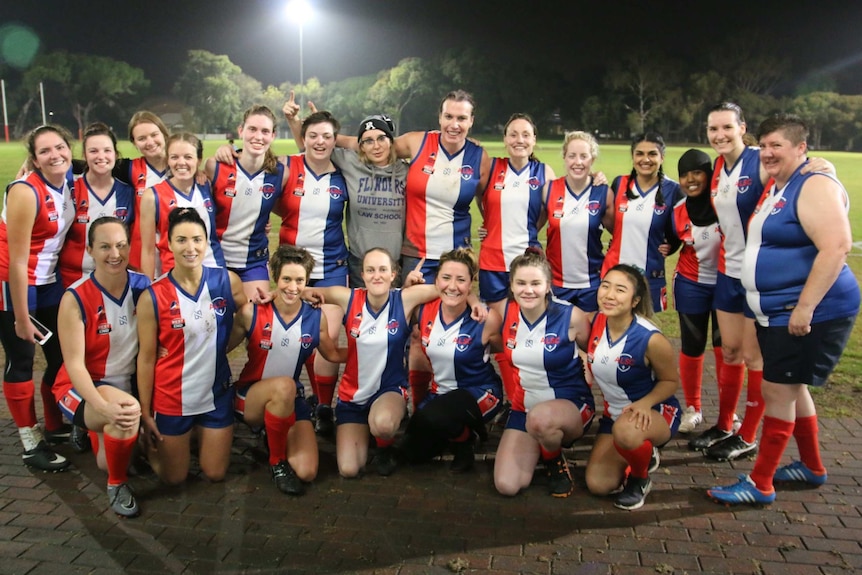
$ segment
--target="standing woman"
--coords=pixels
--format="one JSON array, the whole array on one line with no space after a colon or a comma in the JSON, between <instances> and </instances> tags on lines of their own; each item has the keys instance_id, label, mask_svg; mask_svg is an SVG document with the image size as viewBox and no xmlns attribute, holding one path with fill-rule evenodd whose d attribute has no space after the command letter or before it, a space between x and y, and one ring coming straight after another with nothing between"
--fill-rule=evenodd
<instances>
[{"instance_id":1,"label":"standing woman","mask_svg":"<svg viewBox=\"0 0 862 575\"><path fill-rule=\"evenodd\" d=\"M551 267L554 297L571 303L590 315L598 310L596 297L604 257L602 239L603 230L613 233L614 216L612 192L606 184L597 185L591 174L593 164L599 153L598 143L591 134L580 131L566 133L563 145L563 156L566 169L566 175L549 183L544 198L544 204L548 219L546 254Z\"/></svg>"},{"instance_id":2,"label":"standing woman","mask_svg":"<svg viewBox=\"0 0 862 575\"><path fill-rule=\"evenodd\" d=\"M228 269L238 274L243 282L245 292L249 299L255 296L258 289L268 292L270 283L266 265L269 257L269 241L266 229L273 208L280 199L286 179L283 164L279 163L270 148L275 136L275 116L267 106L255 105L245 111L238 133L244 145L237 159L224 164L213 158L207 159L204 172L212 182L212 193L215 204L216 235L219 240Z\"/></svg>"},{"instance_id":3,"label":"standing woman","mask_svg":"<svg viewBox=\"0 0 862 575\"><path fill-rule=\"evenodd\" d=\"M326 315L299 298L315 262L306 250L287 245L280 246L270 259L270 271L275 281L274 299L265 305L243 305L237 314L231 348L236 339L247 338L248 360L240 375L236 385L235 411L249 426L264 427L269 453L269 464L273 480L279 490L289 495L303 495L306 484L316 477L318 470L318 449L309 409L299 377L303 365L317 347L328 360L335 362L346 361L346 349L342 355L329 334Z\"/></svg>"},{"instance_id":4,"label":"standing woman","mask_svg":"<svg viewBox=\"0 0 862 575\"><path fill-rule=\"evenodd\" d=\"M118 159L117 140L111 129L100 121L88 126L84 132L82 143L86 165L85 173L76 180L74 185L75 207L75 215L65 239L59 260L59 270L64 286L68 287L95 269L95 264L91 254L88 231L93 221L101 217L113 216L130 225L134 218L135 191L132 187L116 179L112 174Z\"/></svg>"},{"instance_id":5,"label":"standing woman","mask_svg":"<svg viewBox=\"0 0 862 575\"><path fill-rule=\"evenodd\" d=\"M184 482L189 470L191 433L195 429L199 430L199 459L202 472L211 481L222 481L227 470L233 433L233 393L227 355L229 338L238 304L246 301L239 278L223 268L212 268L203 265L208 243L208 232L205 222L194 208L174 208L168 216L167 236L176 264L169 272L157 280L140 298L137 309L140 346L137 365L137 377L145 440L151 449L151 461L161 480L172 485ZM157 358L157 348L166 351Z\"/></svg>"},{"instance_id":6,"label":"standing woman","mask_svg":"<svg viewBox=\"0 0 862 575\"><path fill-rule=\"evenodd\" d=\"M132 517L139 514L139 507L127 482L127 469L137 440L141 413L140 405L132 395L132 378L135 372L138 344L136 303L141 293L149 287L150 281L143 275L127 270L129 247L128 225L121 219L111 216L98 217L89 227L87 251L95 267L93 273L75 282L64 294L59 310L59 322L64 328L58 333L65 361L58 374L54 389L58 404L68 419L97 437L92 441L99 468L108 473L107 488L109 508L121 517Z\"/></svg>"},{"instance_id":7,"label":"standing woman","mask_svg":"<svg viewBox=\"0 0 862 575\"><path fill-rule=\"evenodd\" d=\"M681 191L684 196L673 209L673 229L682 246L673 279L674 306L679 315L681 342L679 358L679 372L686 403L679 429L680 433L690 433L702 422L701 395L704 355L710 323L712 319L712 342L714 350L720 350L721 342L714 306L715 285L721 236L716 215L708 192L712 166L711 158L699 149L689 149L680 157L678 164ZM718 351L716 355L716 371L720 374L722 354Z\"/></svg>"},{"instance_id":8,"label":"standing woman","mask_svg":"<svg viewBox=\"0 0 862 575\"><path fill-rule=\"evenodd\" d=\"M23 460L27 466L46 471L59 471L68 467L69 461L51 450L37 422L34 399L33 366L36 342L41 342L47 364L41 385L46 433L59 432L64 423L50 390L63 359L57 337L51 337L31 321L31 315L53 332L57 332L57 314L63 288L56 271L59 254L74 214L71 186L71 136L63 128L47 125L34 129L27 138L28 158L34 169L23 179L12 182L6 189L0 232L0 336L5 354L3 389L9 410L18 430L24 447Z\"/></svg>"},{"instance_id":9,"label":"standing woman","mask_svg":"<svg viewBox=\"0 0 862 575\"><path fill-rule=\"evenodd\" d=\"M419 307L417 315L421 338L421 348L431 365L433 372L429 393L410 419L400 451L412 462L427 461L440 454L448 447L455 456L449 469L454 473L467 472L474 464L474 433L483 439L487 435L485 426L498 412L502 399L502 383L488 360L491 347L501 349L501 316L492 308L483 324L472 318L468 300L477 270L475 259L470 248L459 248L442 255L435 282L438 292L438 298Z\"/></svg>"},{"instance_id":10,"label":"standing woman","mask_svg":"<svg viewBox=\"0 0 862 575\"><path fill-rule=\"evenodd\" d=\"M659 133L649 132L634 137L631 147L633 168L629 176L617 176L612 185L615 194L613 236L603 263L602 276L611 268L621 262L644 270L650 288L652 303L657 313L667 308L665 265L665 257L659 246L673 240L671 225L671 212L679 193L678 183L665 177L663 170L665 143Z\"/></svg>"},{"instance_id":11,"label":"standing woman","mask_svg":"<svg viewBox=\"0 0 862 575\"><path fill-rule=\"evenodd\" d=\"M190 132L173 133L168 140L167 149L170 177L145 191L140 206L142 252L142 273L154 278L170 270L174 265L174 256L168 240L169 215L176 207L191 207L197 211L206 227L207 250L203 265L225 267L224 257L216 234L215 211L209 184L199 185L196 180L196 174L202 158L203 148L201 141Z\"/></svg>"},{"instance_id":12,"label":"standing woman","mask_svg":"<svg viewBox=\"0 0 862 575\"><path fill-rule=\"evenodd\" d=\"M588 366L604 397L605 409L586 469L586 481L590 492L597 495L608 495L624 485L614 504L621 509L633 510L641 507L652 486L648 471L655 448L666 443L675 432L680 420L680 408L674 394L679 384L671 344L647 318L652 312L650 289L641 273L634 266L619 264L610 269L603 278L598 291L599 313L593 320L588 355Z\"/></svg>"},{"instance_id":13,"label":"standing woman","mask_svg":"<svg viewBox=\"0 0 862 575\"><path fill-rule=\"evenodd\" d=\"M512 406L495 458L494 479L496 489L503 495L513 496L530 485L538 460L542 461L549 475L548 490L553 497L566 497L572 493L574 485L562 448L569 447L584 434L591 422L595 411L595 403L577 349L586 347L590 327L586 315L577 307L552 299L550 267L542 252L531 250L513 260L510 271L512 299L508 304L503 321L502 339L506 358L513 372L513 387L506 390Z\"/></svg>"}]
</instances>

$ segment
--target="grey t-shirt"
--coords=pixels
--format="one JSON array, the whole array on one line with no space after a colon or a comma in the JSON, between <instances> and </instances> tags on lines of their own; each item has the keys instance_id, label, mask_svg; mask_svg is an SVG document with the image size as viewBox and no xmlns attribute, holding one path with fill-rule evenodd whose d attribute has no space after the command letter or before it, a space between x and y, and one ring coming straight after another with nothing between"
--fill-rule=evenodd
<instances>
[{"instance_id":1,"label":"grey t-shirt","mask_svg":"<svg viewBox=\"0 0 862 575\"><path fill-rule=\"evenodd\" d=\"M359 160L358 153L352 150L337 148L332 153L332 161L341 171L345 179L348 191L347 235L350 253L360 259L368 249L375 247L384 247L398 259L404 235L405 211L405 185L409 164L400 160L389 166L383 168L364 164Z\"/></svg>"}]
</instances>

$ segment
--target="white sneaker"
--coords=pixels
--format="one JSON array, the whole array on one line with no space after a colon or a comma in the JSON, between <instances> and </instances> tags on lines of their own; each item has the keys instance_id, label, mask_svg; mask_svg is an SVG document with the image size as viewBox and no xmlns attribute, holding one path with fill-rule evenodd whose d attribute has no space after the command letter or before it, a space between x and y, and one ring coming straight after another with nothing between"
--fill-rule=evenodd
<instances>
[{"instance_id":1,"label":"white sneaker","mask_svg":"<svg viewBox=\"0 0 862 575\"><path fill-rule=\"evenodd\" d=\"M685 409L682 415L680 424L678 430L681 433L687 434L692 432L703 420L702 412L695 410L694 406L690 406Z\"/></svg>"},{"instance_id":2,"label":"white sneaker","mask_svg":"<svg viewBox=\"0 0 862 575\"><path fill-rule=\"evenodd\" d=\"M736 413L734 413L733 418L732 429L733 433L736 433L741 427L742 426L742 422L739 417Z\"/></svg>"}]
</instances>

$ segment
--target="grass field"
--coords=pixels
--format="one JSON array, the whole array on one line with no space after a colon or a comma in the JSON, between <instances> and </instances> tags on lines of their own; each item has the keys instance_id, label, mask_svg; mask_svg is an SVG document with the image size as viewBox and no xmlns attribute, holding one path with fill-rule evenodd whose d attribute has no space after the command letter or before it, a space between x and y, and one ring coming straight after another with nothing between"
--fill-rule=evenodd
<instances>
[{"instance_id":1,"label":"grass field","mask_svg":"<svg viewBox=\"0 0 862 575\"><path fill-rule=\"evenodd\" d=\"M862 322L857 322L855 329L842 360L827 389L815 390L822 411L830 415L855 415L862 406ZM857 278L862 278L862 199L862 153L825 152L821 154L834 164L841 180L851 197L850 218L855 246L848 261ZM593 167L605 173L609 180L619 174L626 174L632 169L628 145L605 144L600 147L600 155ZM19 143L0 143L0 182L10 182L14 177L26 155L24 146ZM540 141L535 154L551 166L559 177L564 174L560 143L553 141ZM665 166L667 176L677 179L677 160L689 146L670 146L667 151ZM664 332L670 336L678 336L678 322L675 312L659 314L658 320ZM496 136L478 137L492 157L505 155L505 150L500 137ZM272 147L277 154L289 154L297 152L292 141L280 140ZM126 157L134 157L138 154L129 142L120 142L121 153ZM226 142L213 140L205 142L205 156L211 156L217 147ZM677 258L672 256L666 264L670 276ZM474 238L476 238L475 228L479 225L480 219L474 205ZM81 157L80 144L75 148L75 157ZM278 228L275 224L271 236L277 239ZM710 148L702 148L707 152L712 155Z\"/></svg>"}]
</instances>

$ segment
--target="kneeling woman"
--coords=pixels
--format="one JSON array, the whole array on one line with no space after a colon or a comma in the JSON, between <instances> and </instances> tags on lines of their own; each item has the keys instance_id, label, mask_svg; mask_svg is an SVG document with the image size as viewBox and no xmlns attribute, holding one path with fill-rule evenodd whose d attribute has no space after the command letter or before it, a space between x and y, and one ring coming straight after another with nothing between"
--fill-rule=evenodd
<instances>
[{"instance_id":1,"label":"kneeling woman","mask_svg":"<svg viewBox=\"0 0 862 575\"><path fill-rule=\"evenodd\" d=\"M168 217L168 239L175 263L174 267L142 294L137 309L140 345L137 376L145 441L149 442L151 463L162 481L169 484L181 484L187 477L190 461L190 440L193 429L200 430L199 451L200 467L205 477L212 481L222 481L227 471L233 434L233 392L227 350L238 302L246 302L239 276L222 268L204 267L203 262L208 245L208 233L204 222L195 208L174 208ZM165 351L156 357L157 349Z\"/></svg>"},{"instance_id":2,"label":"kneeling woman","mask_svg":"<svg viewBox=\"0 0 862 575\"><path fill-rule=\"evenodd\" d=\"M581 437L591 422L595 411L594 399L585 378L583 366L576 348L585 349L589 332L587 316L578 307L551 299L551 272L549 263L541 252L530 248L526 253L515 258L510 267L510 278L513 300L508 303L503 321L502 339L505 356L514 373L512 388L507 390L512 408L497 450L494 472L495 485L500 494L513 496L530 485L537 462L541 459L549 475L548 491L555 497L566 497L573 492L573 482L562 450Z\"/></svg>"},{"instance_id":3,"label":"kneeling woman","mask_svg":"<svg viewBox=\"0 0 862 575\"><path fill-rule=\"evenodd\" d=\"M338 349L329 334L326 315L299 299L314 266L314 258L304 249L282 244L269 260L270 272L276 283L272 301L263 305L244 305L237 314L232 337L232 345L247 337L248 360L236 384L235 410L249 426L264 426L269 450L269 463L273 480L280 491L292 495L303 495L306 484L316 477L318 469L318 448L310 412L299 377L303 365L317 347L327 360L336 363L346 361L346 348Z\"/></svg>"},{"instance_id":4,"label":"kneeling woman","mask_svg":"<svg viewBox=\"0 0 862 575\"><path fill-rule=\"evenodd\" d=\"M588 353L588 366L604 397L605 409L586 470L587 486L592 494L608 495L625 484L615 503L618 508L636 509L642 506L651 488L649 469L655 446L660 446L667 442L676 431L680 421L680 406L674 395L679 383L671 344L647 318L651 314L652 306L649 288L642 274L632 266L620 264L610 269L603 277L598 290L599 312L593 322Z\"/></svg>"},{"instance_id":5,"label":"kneeling woman","mask_svg":"<svg viewBox=\"0 0 862 575\"><path fill-rule=\"evenodd\" d=\"M501 403L502 393L501 381L489 361L489 346L500 348L500 315L491 308L484 324L472 318L468 300L478 267L470 248L460 248L441 255L435 283L440 297L419 307L418 324L421 335L421 350L430 361L433 371L429 392L409 421L402 450L406 458L415 462L427 461L443 452L448 446L455 456L450 468L453 473L468 471L474 464L474 433L483 438L486 434L485 423L495 416Z\"/></svg>"},{"instance_id":6,"label":"kneeling woman","mask_svg":"<svg viewBox=\"0 0 862 575\"><path fill-rule=\"evenodd\" d=\"M123 221L115 217L101 217L92 222L88 231L87 252L95 266L95 270L69 287L62 298L57 322L64 327L58 333L64 361L54 384L54 393L61 411L78 426L99 434L92 443L99 468L108 472L107 490L110 509L120 516L131 517L139 515L139 507L127 483L127 469L138 435L141 412L139 403L131 394L131 380L134 373L138 347L135 305L141 293L149 287L150 281L143 274L127 271L129 252L129 230Z\"/></svg>"}]
</instances>

